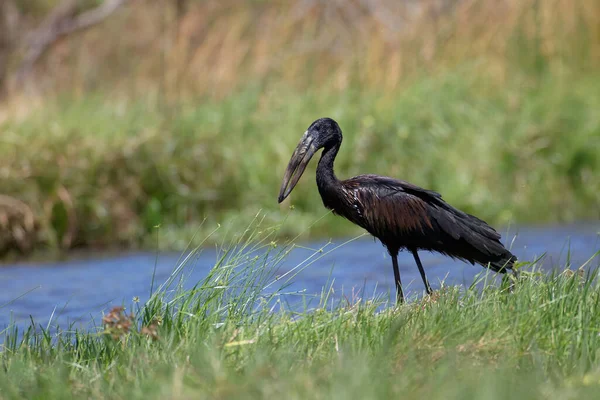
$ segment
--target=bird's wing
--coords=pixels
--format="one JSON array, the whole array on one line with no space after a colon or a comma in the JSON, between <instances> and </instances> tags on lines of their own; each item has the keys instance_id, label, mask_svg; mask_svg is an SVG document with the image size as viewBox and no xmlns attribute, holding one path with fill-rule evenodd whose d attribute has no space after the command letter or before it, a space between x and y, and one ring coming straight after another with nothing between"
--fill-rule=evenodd
<instances>
[{"instance_id":1,"label":"bird's wing","mask_svg":"<svg viewBox=\"0 0 600 400\"><path fill-rule=\"evenodd\" d=\"M374 235L381 238L395 238L404 244L418 248L429 248L440 251L446 246L456 249L459 257L478 261L486 256L501 256L507 251L499 241L500 236L494 229L478 218L457 209L445 202L439 193L425 189L404 181L375 175L361 175L342 182L347 192L352 194L357 204L354 208L360 208L362 225ZM484 257L474 257L479 254Z\"/></svg>"},{"instance_id":2,"label":"bird's wing","mask_svg":"<svg viewBox=\"0 0 600 400\"><path fill-rule=\"evenodd\" d=\"M428 208L430 204L434 204L436 199L441 199L441 195L436 192L426 190L401 180L375 175L360 175L344 181L343 186L354 202L353 207L359 211L364 224L371 233L379 237L394 235L407 235L434 229Z\"/></svg>"}]
</instances>

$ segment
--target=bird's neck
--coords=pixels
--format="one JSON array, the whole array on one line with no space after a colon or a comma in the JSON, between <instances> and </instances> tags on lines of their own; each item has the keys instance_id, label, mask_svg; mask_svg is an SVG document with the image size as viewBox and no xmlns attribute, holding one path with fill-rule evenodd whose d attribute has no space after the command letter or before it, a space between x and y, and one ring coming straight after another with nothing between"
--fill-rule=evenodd
<instances>
[{"instance_id":1,"label":"bird's neck","mask_svg":"<svg viewBox=\"0 0 600 400\"><path fill-rule=\"evenodd\" d=\"M340 147L340 143L335 143L337 144L325 148L319 161L316 172L317 184L320 193L324 201L332 194L331 191L339 185L339 181L335 175L333 167L334 165L334 161Z\"/></svg>"}]
</instances>

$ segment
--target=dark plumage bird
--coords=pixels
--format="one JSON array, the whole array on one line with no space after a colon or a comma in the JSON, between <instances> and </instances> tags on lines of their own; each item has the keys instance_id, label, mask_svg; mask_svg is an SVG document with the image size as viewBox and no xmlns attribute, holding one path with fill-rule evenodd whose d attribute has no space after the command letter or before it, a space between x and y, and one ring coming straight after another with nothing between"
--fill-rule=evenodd
<instances>
[{"instance_id":1,"label":"dark plumage bird","mask_svg":"<svg viewBox=\"0 0 600 400\"><path fill-rule=\"evenodd\" d=\"M392 259L398 302L404 302L397 257L400 250L407 250L411 252L420 271L427 293L431 295L431 289L418 255L418 250L428 250L487 267L494 271L504 273L512 269L516 258L499 240L501 236L489 225L476 217L456 209L444 201L439 193L421 188L402 180L370 174L357 176L340 182L334 174L333 165L342 141L342 132L335 120L322 117L311 124L293 153L284 176L278 200L280 204L295 187L312 156L320 149L324 149L316 171L317 186L325 207L367 230L371 234L379 239L387 249Z\"/></svg>"}]
</instances>

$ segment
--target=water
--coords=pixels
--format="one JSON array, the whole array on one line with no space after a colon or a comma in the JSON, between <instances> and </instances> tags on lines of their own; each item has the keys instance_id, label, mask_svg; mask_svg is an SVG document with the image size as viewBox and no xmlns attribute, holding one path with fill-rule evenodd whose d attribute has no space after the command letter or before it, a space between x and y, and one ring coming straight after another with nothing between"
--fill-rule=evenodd
<instances>
[{"instance_id":1,"label":"water","mask_svg":"<svg viewBox=\"0 0 600 400\"><path fill-rule=\"evenodd\" d=\"M155 286L165 281L171 274L180 254L166 253L137 253L106 258L77 260L53 263L34 263L0 266L0 329L6 327L11 320L22 327L28 325L31 317L39 324L45 326L52 316L51 325L66 326L74 321L78 327L89 328L101 320L102 312L116 305L129 304L136 295L143 301L148 298L155 269ZM391 260L380 243L368 235L327 254L299 273L286 291L302 292L308 295L317 295L333 278L334 297L359 295L366 298L375 295L387 295L394 292ZM516 228L502 232L505 243L512 244L512 251L522 260L532 260L547 252L543 262L543 269L562 268L570 257L572 267L576 268L584 263L596 252L600 251L600 222L565 226ZM483 268L422 251L420 255L432 287L438 288L441 280L450 285L470 285ZM407 297L423 291L423 285L411 254L404 252L399 257L401 276ZM191 261L186 286L191 286L206 275L215 262L218 253L213 249L205 249ZM295 248L284 261L278 274L285 274L314 253L314 249L324 246L325 242L306 244L306 248ZM596 257L588 264L589 268L600 266L600 257ZM336 240L325 249L331 249L345 241Z\"/></svg>"}]
</instances>

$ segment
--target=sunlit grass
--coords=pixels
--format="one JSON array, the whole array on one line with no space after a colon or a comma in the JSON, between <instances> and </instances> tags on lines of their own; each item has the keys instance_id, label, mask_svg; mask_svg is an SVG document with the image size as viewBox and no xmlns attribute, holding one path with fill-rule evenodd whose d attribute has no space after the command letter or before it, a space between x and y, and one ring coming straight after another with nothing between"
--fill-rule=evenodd
<instances>
[{"instance_id":1,"label":"sunlit grass","mask_svg":"<svg viewBox=\"0 0 600 400\"><path fill-rule=\"evenodd\" d=\"M188 290L181 289L181 280L196 249L182 259L167 282L161 283L145 306L134 303L125 310L114 309L104 317L104 325L92 333L68 330L56 333L44 327L27 330L20 336L10 329L5 333L1 355L0 388L3 398L210 398L387 398L391 397L456 399L533 398L547 399L594 398L600 385L600 290L596 272L538 273L535 266L526 264L512 291L508 290L509 280L479 289L442 286L433 296L413 300L399 308L383 299L327 300L331 290L325 286L322 301L309 308L287 305L285 280L290 277L277 278L276 270L293 244L275 244L276 229L257 228L255 223L223 247L215 265L207 277ZM321 256L319 248L311 258Z\"/></svg>"}]
</instances>

